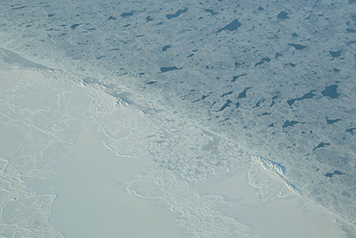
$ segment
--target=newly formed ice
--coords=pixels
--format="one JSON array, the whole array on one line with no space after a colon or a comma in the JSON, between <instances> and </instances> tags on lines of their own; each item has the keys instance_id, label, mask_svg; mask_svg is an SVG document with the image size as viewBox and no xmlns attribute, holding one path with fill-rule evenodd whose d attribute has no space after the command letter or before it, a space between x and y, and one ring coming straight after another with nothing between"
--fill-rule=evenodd
<instances>
[{"instance_id":1,"label":"newly formed ice","mask_svg":"<svg viewBox=\"0 0 356 238\"><path fill-rule=\"evenodd\" d=\"M90 76L83 78L83 84L94 85L117 98L119 106L136 105L141 116L151 115L166 119L165 124L172 127L153 134L149 127L161 128L161 122L154 121L134 135L115 124L115 116L111 119L100 114L101 106L95 106L96 98L92 98L93 116L99 125L99 130L107 135L105 146L119 155L135 158L142 156L150 147L156 156L155 165L165 169L164 173L171 171L186 181L218 181L250 163L250 158L279 179L290 188L355 225L356 215L355 193L356 175L355 157L356 151L355 127L356 115L355 77L356 35L355 1L298 1L285 2L267 1L263 2L241 1L179 1L175 2L153 1L62 1L52 2L16 0L2 3L0 29L1 47L17 52L38 63L54 68L60 68ZM120 118L128 128L143 125L141 119L132 122L129 118ZM130 145L130 139L134 136L140 138L141 144ZM191 140L181 140L186 133L196 132ZM187 122L199 126L177 127ZM168 115L174 114L178 119L173 123ZM11 64L13 56L2 59ZM236 154L244 158L237 161ZM18 108L12 107L13 112L18 112ZM138 195L143 188L137 188ZM61 101L59 96L57 108Z\"/></svg>"}]
</instances>

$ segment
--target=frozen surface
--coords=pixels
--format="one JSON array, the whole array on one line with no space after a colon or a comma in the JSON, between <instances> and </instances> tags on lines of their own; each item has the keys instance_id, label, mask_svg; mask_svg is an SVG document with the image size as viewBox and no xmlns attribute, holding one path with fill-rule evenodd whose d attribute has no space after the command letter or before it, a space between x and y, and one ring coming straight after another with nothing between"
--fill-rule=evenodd
<instances>
[{"instance_id":1,"label":"frozen surface","mask_svg":"<svg viewBox=\"0 0 356 238\"><path fill-rule=\"evenodd\" d=\"M38 99L20 85L13 96L2 92L1 99L4 106L11 99L15 100L2 116L2 135L11 135L0 140L0 166L8 167L10 157L20 148L19 158L11 162L18 172L11 175L11 179L22 178L27 174L47 173L53 164L46 159L46 165L27 158L24 154L47 156L46 151L57 159L71 156L83 122L88 116L97 127L103 146L114 155L124 159L139 160L147 155L153 162L131 179L118 179L115 186L140 197L154 199L171 209L186 234L204 237L252 236L261 234L249 221L224 212L219 204L230 204L225 195L203 195L198 184L218 184L240 174L245 174L251 187L255 188L262 204L281 199L276 194L286 191L292 192L296 198L288 200L291 207L299 199L320 211L336 221L334 225L325 225L332 230L339 222L344 224L342 233L337 229L319 236L353 237L356 220L356 167L355 163L356 141L355 75L356 43L356 1L294 1L290 2L212 1L145 2L127 1L59 1L50 3L36 0L3 2L0 11L0 43L4 65L21 65L20 74L38 73L45 78L62 71L49 69L62 69L78 76L68 76L63 86L71 88L70 83L81 82L83 93L70 94L71 90L50 93L43 89L39 95L45 101L42 109L34 108L32 101ZM108 106L89 92L92 88L113 98L115 102ZM254 180L257 168L267 172L270 182L260 183ZM36 178L30 178L32 189L43 189L48 182ZM133 116L122 117L115 114L116 108L129 108ZM55 112L67 103L68 113ZM28 125L32 128L40 128L39 132L29 132ZM212 224L219 224L220 236ZM4 209L7 220L12 211ZM170 191L170 187L180 188L180 192ZM211 214L219 218L219 222L210 219ZM50 202L54 197L45 193ZM24 95L22 101L14 95ZM195 197L187 202L186 197Z\"/></svg>"},{"instance_id":2,"label":"frozen surface","mask_svg":"<svg viewBox=\"0 0 356 238\"><path fill-rule=\"evenodd\" d=\"M106 142L114 139L100 132L96 119L100 115L121 120L119 125L126 126L125 121L133 125L127 132L115 137L116 141L109 144L120 143L130 133L137 133L129 140L134 146L138 146L141 134L140 127L150 131L146 121L135 124L135 120L140 122L142 115L129 108L115 106L117 100L110 96L69 80L78 80L74 76L51 70L35 70L14 64L8 65L0 62L1 71L1 120L0 189L1 193L0 208L0 237L7 237L122 237L168 237L181 238L181 229L174 216L163 204L155 204L130 195L116 186L118 182L133 179L138 172L150 167L153 157L148 152L139 154L128 152L133 157L122 157L108 149Z\"/></svg>"},{"instance_id":3,"label":"frozen surface","mask_svg":"<svg viewBox=\"0 0 356 238\"><path fill-rule=\"evenodd\" d=\"M62 231L66 237L128 237L138 238L143 237L165 237L180 238L180 228L173 215L164 207L136 197L131 196L124 191L117 189L114 185L119 181L123 181L132 178L137 172L150 165L150 157L133 160L115 156L101 144L102 141L90 119L83 119L83 127L77 138L77 144L72 154L55 165L55 172L52 185L58 196L54 203L50 219L58 230Z\"/></svg>"},{"instance_id":4,"label":"frozen surface","mask_svg":"<svg viewBox=\"0 0 356 238\"><path fill-rule=\"evenodd\" d=\"M4 63L0 64L1 82L1 161L1 201L0 234L5 237L168 237L178 238L213 237L243 237L248 238L271 237L353 237L354 229L347 220L317 204L302 194L300 190L288 181L283 166L268 159L253 155L231 140L187 122L157 105L148 103L139 95L135 95L136 103L150 107L150 115L121 98L115 97L109 89L97 84L87 84L92 80L61 71L48 69L34 69L15 63ZM117 87L115 92L127 95L134 93L124 87Z\"/></svg>"}]
</instances>

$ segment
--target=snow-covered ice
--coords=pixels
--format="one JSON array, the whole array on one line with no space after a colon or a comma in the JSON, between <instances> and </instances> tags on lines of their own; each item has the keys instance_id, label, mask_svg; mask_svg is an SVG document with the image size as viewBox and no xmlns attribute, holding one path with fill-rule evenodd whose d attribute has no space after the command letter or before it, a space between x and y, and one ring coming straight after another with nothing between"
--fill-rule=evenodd
<instances>
[{"instance_id":1,"label":"snow-covered ice","mask_svg":"<svg viewBox=\"0 0 356 238\"><path fill-rule=\"evenodd\" d=\"M290 184L285 176L284 168L270 160L254 156L239 145L221 136L205 130L180 118L157 105L147 105L143 108L151 107L148 113L105 90L110 90L99 84L88 84L88 79L62 71L45 68L33 68L12 62L8 63L2 62L1 67L1 192L1 221L0 234L7 237L228 237L352 237L352 224L332 212L311 202ZM131 91L123 87L115 91L127 96ZM143 106L146 102L137 94L136 99Z\"/></svg>"},{"instance_id":2,"label":"snow-covered ice","mask_svg":"<svg viewBox=\"0 0 356 238\"><path fill-rule=\"evenodd\" d=\"M12 237L183 237L355 237L356 215L355 191L356 177L355 155L356 149L355 67L356 43L355 0L281 2L227 1L125 1L97 0L81 1L65 0L54 2L16 0L2 2L0 10L0 110L0 142L1 202L0 236Z\"/></svg>"}]
</instances>

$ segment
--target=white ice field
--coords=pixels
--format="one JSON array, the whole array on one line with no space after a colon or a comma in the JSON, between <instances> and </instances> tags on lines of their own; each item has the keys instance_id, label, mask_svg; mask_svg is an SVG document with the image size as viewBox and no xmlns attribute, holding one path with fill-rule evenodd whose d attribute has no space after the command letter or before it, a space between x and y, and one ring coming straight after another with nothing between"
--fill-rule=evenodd
<instances>
[{"instance_id":1,"label":"white ice field","mask_svg":"<svg viewBox=\"0 0 356 238\"><path fill-rule=\"evenodd\" d=\"M356 237L356 138L356 1L290 1L286 2L226 1L92 1L1 1L0 14L0 149L0 237L141 237L220 238L259 237L263 238L306 237Z\"/></svg>"}]
</instances>

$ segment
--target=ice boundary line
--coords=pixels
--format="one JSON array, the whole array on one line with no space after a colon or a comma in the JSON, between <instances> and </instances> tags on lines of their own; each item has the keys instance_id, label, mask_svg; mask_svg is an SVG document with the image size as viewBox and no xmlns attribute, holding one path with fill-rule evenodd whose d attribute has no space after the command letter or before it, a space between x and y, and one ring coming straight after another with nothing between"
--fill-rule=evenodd
<instances>
[{"instance_id":1,"label":"ice boundary line","mask_svg":"<svg viewBox=\"0 0 356 238\"><path fill-rule=\"evenodd\" d=\"M296 192L296 194L309 203L318 211L320 210L331 216L336 218L350 226L356 229L356 223L353 222L332 211L311 199L304 196L300 190L298 189L286 179L285 175L276 174L276 170L280 169L270 169L272 163L273 166L280 164L270 160L262 157L251 152L244 144L245 143L238 139L232 139L228 137L217 132L211 130L202 126L197 126L195 122L185 117L180 118L188 125L195 127L208 132L216 136L218 136L230 142L247 151L248 154L257 161L262 159L255 159L258 158L262 158L268 162L262 164L258 162L259 165L271 175L275 176L281 180L285 185L288 189L293 188L292 192ZM45 65L38 63L24 57L19 53L0 47L0 51L1 50L7 51L18 55L24 59L40 66L43 66L43 68L30 67L26 66L21 66L21 62L17 62L21 68L31 68L34 70L42 72L56 72L65 73L73 75L82 77L82 79L73 81L81 84L103 92L109 95L118 100L118 102L124 102L123 105L132 107L146 115L146 113L133 104L128 102L124 99L117 96L105 90L109 88L102 80L77 72L72 72L45 66ZM149 101L144 97L130 88L126 86L122 85L115 85L117 89L121 89L125 90L133 95L138 97L145 103L149 106ZM166 112L170 115L174 117L176 116L169 110L162 105L160 105L160 109L164 110ZM85 79L93 79L93 82L86 82ZM159 104L155 101L151 101L155 105ZM120 103L115 104L120 106ZM14 64L14 62L8 64Z\"/></svg>"},{"instance_id":2,"label":"ice boundary line","mask_svg":"<svg viewBox=\"0 0 356 238\"><path fill-rule=\"evenodd\" d=\"M300 190L294 185L287 180L285 173L286 169L282 165L271 160L255 154L250 151L244 144L243 142L238 139L232 139L225 136L202 126L197 126L193 121L182 116L182 120L189 126L192 126L208 132L214 135L222 138L230 142L247 151L247 153L251 155L252 160L256 161L262 169L268 172L269 176L277 177L289 190L297 195L312 205L316 211L320 211L324 212L329 216L331 220L337 219L356 229L356 225L351 221L332 211L311 199L303 195L302 191ZM144 111L138 108L134 104L129 102L122 98L116 96L111 93L104 90L104 92L108 94L118 100L117 105L128 106L132 107L146 115ZM116 85L116 89L122 89L138 97L144 101L142 102L149 104L150 102L143 97L138 93L124 85ZM91 87L98 90L102 90L102 87L107 88L106 83L102 84L98 80L92 84L82 81L82 83ZM161 104L159 109L162 109L170 115L174 117L175 115L171 111L164 107ZM80 76L89 77L84 75ZM152 103L157 103L153 101ZM239 141L241 144L240 146Z\"/></svg>"}]
</instances>

